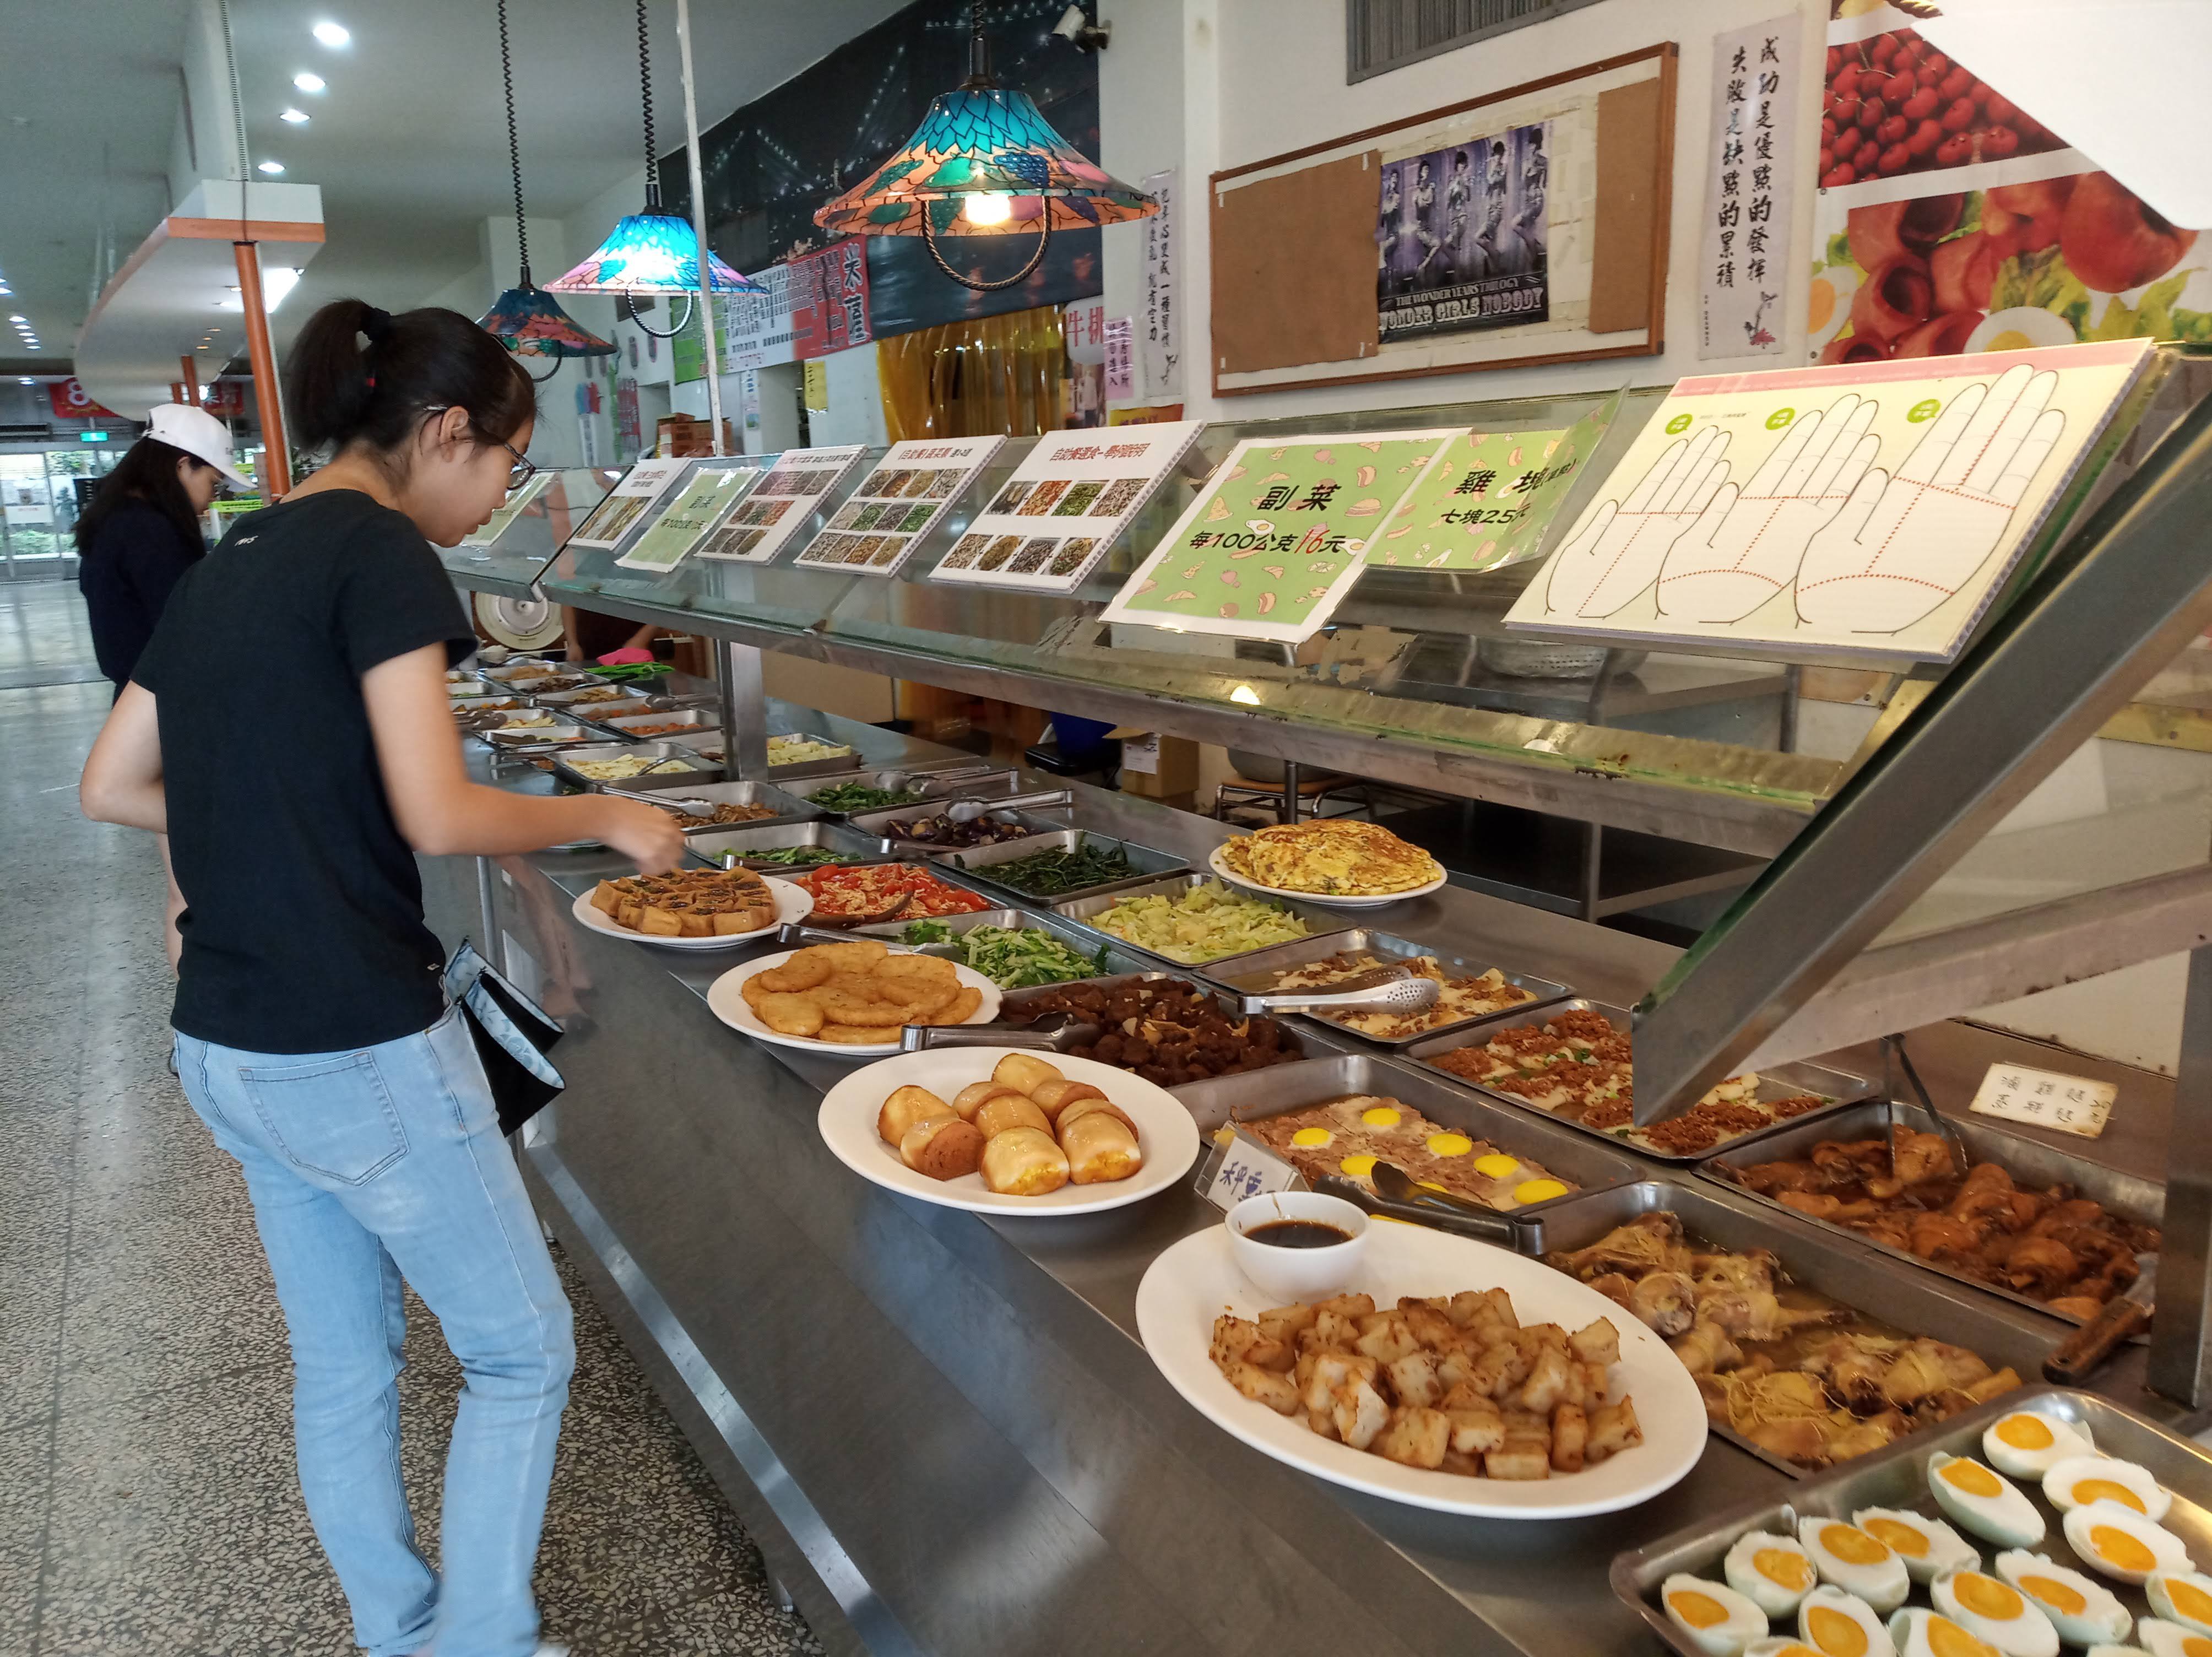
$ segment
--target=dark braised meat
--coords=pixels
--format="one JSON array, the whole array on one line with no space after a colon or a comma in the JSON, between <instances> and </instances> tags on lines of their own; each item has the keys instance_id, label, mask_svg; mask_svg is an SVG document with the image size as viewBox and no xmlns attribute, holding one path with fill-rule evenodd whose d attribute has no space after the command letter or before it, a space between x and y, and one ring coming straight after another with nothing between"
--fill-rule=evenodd
<instances>
[{"instance_id":1,"label":"dark braised meat","mask_svg":"<svg viewBox=\"0 0 2212 1657\"><path fill-rule=\"evenodd\" d=\"M1092 984L1055 987L1005 1011L1001 1022L1024 1025L1050 1012L1066 1011L1083 1022L1098 1025L1101 1032L1095 1042L1070 1048L1072 1055L1116 1066L1164 1087L1257 1069L1304 1057L1297 1038L1279 1021L1263 1016L1225 1017L1212 994L1185 980L1152 983L1135 982L1108 990Z\"/></svg>"}]
</instances>

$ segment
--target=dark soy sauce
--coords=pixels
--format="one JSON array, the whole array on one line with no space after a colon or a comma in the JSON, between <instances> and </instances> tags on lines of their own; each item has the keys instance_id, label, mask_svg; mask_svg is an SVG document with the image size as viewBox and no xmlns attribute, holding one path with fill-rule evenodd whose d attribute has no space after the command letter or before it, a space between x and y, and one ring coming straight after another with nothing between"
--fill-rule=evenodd
<instances>
[{"instance_id":1,"label":"dark soy sauce","mask_svg":"<svg viewBox=\"0 0 2212 1657\"><path fill-rule=\"evenodd\" d=\"M1252 1240L1273 1246L1294 1248L1315 1248L1335 1246L1352 1241L1353 1234L1338 1227L1310 1220L1287 1219L1271 1221L1249 1228L1244 1234Z\"/></svg>"}]
</instances>

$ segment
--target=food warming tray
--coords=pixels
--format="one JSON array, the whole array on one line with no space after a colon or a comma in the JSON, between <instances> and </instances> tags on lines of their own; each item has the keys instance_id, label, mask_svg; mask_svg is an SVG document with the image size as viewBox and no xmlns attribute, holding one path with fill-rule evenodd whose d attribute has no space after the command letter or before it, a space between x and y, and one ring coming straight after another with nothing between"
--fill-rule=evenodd
<instances>
[{"instance_id":1,"label":"food warming tray","mask_svg":"<svg viewBox=\"0 0 2212 1657\"><path fill-rule=\"evenodd\" d=\"M970 774L957 769L946 773L933 773L911 766L878 770L856 770L809 777L791 790L811 801L815 795L837 785L854 783L890 790L890 778L908 778L922 784L927 800L939 807L957 799L988 799L1030 792L1032 785L1025 785L1016 770L987 770ZM847 817L855 814L818 806L815 808L834 817ZM872 807L866 810L891 810L898 807Z\"/></svg>"},{"instance_id":2,"label":"food warming tray","mask_svg":"<svg viewBox=\"0 0 2212 1657\"><path fill-rule=\"evenodd\" d=\"M1048 913L1012 907L1002 907L954 916L919 917L950 929L956 936L984 926L1042 930L1074 948L1095 954L1102 941L1092 933ZM1106 973L1097 978L1065 981L1005 991L1006 1001L1023 995L1063 988L1075 982L1100 982L1103 977L1139 972L1144 965L1136 955L1125 952L1119 944L1107 940ZM853 929L857 936L879 936L896 942L912 921L897 920Z\"/></svg>"},{"instance_id":3,"label":"food warming tray","mask_svg":"<svg viewBox=\"0 0 2212 1657\"><path fill-rule=\"evenodd\" d=\"M1172 981L1189 982L1198 991L1212 995L1216 1008L1234 1018L1234 1006L1185 968L1170 971L1140 968L1085 980L1006 991L1002 998L1000 1014L994 1023L1003 1025L1011 1022L1010 1014L1035 1000L1078 982L1110 992L1130 984L1162 984ZM1304 1057L1333 1057L1342 1051L1340 1047L1291 1019L1277 1020ZM1184 1089L1206 1084L1186 1083L1170 1089L1182 1098ZM1266 1075L1287 1067L1280 1065L1241 1075ZM1116 940L1107 940L1119 953L1124 949ZM1204 1130L1208 1124L1201 1118L1200 1127ZM1131 951L1123 959L1140 953Z\"/></svg>"},{"instance_id":4,"label":"food warming tray","mask_svg":"<svg viewBox=\"0 0 2212 1657\"><path fill-rule=\"evenodd\" d=\"M688 837L724 833L776 824L812 821L817 816L801 801L769 784L755 781L726 781L710 783L676 790L682 797L703 800L714 803L774 807L776 816L752 819L744 823L708 825L684 829Z\"/></svg>"},{"instance_id":5,"label":"food warming tray","mask_svg":"<svg viewBox=\"0 0 2212 1657\"><path fill-rule=\"evenodd\" d=\"M1981 1459L1983 1431L2000 1416L2029 1408L2087 1429L2099 1451L2144 1465L2174 1497L2162 1526L2184 1539L2199 1571L2212 1559L2212 1454L2130 1410L2087 1392L2038 1387L2008 1394L1796 1485L1781 1501L1743 1505L1641 1549L1617 1555L1609 1572L1615 1593L1667 1647L1686 1657L1705 1657L1656 1603L1661 1586L1668 1575L1684 1572L1717 1581L1723 1556L1738 1537L1758 1530L1795 1535L1800 1519L1823 1517L1849 1520L1852 1513L1872 1506L1903 1509L1929 1517L1942 1516L1927 1485L1928 1463L1938 1453ZM2087 1569L2067 1543L2056 1510L2042 1496L2039 1479L2013 1480L2046 1522L2046 1535L2033 1549L2057 1564L2080 1570L2113 1592L2130 1613L2129 1632L2115 1643L2132 1644L2138 1618L2151 1612L2144 1591ZM1986 1564L2000 1545L1968 1535ZM1929 1605L1926 1587L1915 1583L1907 1605Z\"/></svg>"},{"instance_id":6,"label":"food warming tray","mask_svg":"<svg viewBox=\"0 0 2212 1657\"><path fill-rule=\"evenodd\" d=\"M1187 861L1169 853L1091 831L1054 828L1018 840L953 853L945 859L945 865L970 875L975 882L1000 892L1013 893L1026 902L1059 905L1090 896L1123 893L1130 889L1188 869ZM995 877L996 866L1042 852L1056 850L1072 852L1085 844L1125 852L1133 872L1131 875L1054 895L1029 892Z\"/></svg>"},{"instance_id":7,"label":"food warming tray","mask_svg":"<svg viewBox=\"0 0 2212 1657\"><path fill-rule=\"evenodd\" d=\"M1498 963L1449 953L1407 939L1357 926L1324 937L1303 939L1231 958L1224 963L1210 963L1203 971L1214 981L1248 994L1263 993L1272 989L1277 978L1291 970L1339 953L1372 954L1385 965L1424 956L1433 957L1448 977L1478 977ZM1329 1013L1309 1011L1304 1016L1324 1020L1360 1040L1387 1047L1401 1047L1493 1017L1495 1014L1475 1014L1402 1037L1371 1036L1343 1024ZM1527 1014L1571 994L1568 986L1535 975L1498 968L1508 983L1529 991L1535 998L1504 1010L1516 1014Z\"/></svg>"},{"instance_id":8,"label":"food warming tray","mask_svg":"<svg viewBox=\"0 0 2212 1657\"><path fill-rule=\"evenodd\" d=\"M1645 1212L1672 1211L1687 1232L1724 1250L1771 1249L1791 1281L1878 1319L1908 1336L1930 1337L1972 1349L1995 1370L2010 1366L2026 1384L2039 1377L2041 1362L2063 1337L2047 1319L2038 1318L1933 1275L1901 1273L1875 1252L1741 1196L1690 1180L1659 1179L1555 1200L1545 1208L1547 1250L1561 1253L1579 1250ZM1712 1429L1756 1458L1797 1479L1810 1472L1759 1447L1717 1422ZM1948 1430L1944 1423L1907 1439L1915 1444Z\"/></svg>"},{"instance_id":9,"label":"food warming tray","mask_svg":"<svg viewBox=\"0 0 2212 1657\"><path fill-rule=\"evenodd\" d=\"M657 739L639 742L611 742L564 750L554 755L555 768L567 780L581 785L591 791L600 791L608 784L571 769L573 762L641 756L654 763L665 759L682 759L692 767L688 771L648 774L616 780L612 785L628 790L652 791L675 787L691 787L725 780L723 770L675 740Z\"/></svg>"},{"instance_id":10,"label":"food warming tray","mask_svg":"<svg viewBox=\"0 0 2212 1657\"><path fill-rule=\"evenodd\" d=\"M887 825L939 815L956 801L948 799L842 815L848 827L879 843L878 849L886 855L919 856L938 862L957 856L997 849L994 847L960 848L933 845L890 837ZM1023 841L999 843L1002 844L1019 844L1060 831L1066 826L1066 819L1023 808L992 811L989 815L996 821L1022 827L1025 832Z\"/></svg>"},{"instance_id":11,"label":"food warming tray","mask_svg":"<svg viewBox=\"0 0 2212 1657\"><path fill-rule=\"evenodd\" d=\"M818 819L773 824L766 822L705 828L688 832L687 850L695 861L722 868L724 852L738 851L740 863L763 872L793 875L804 873L805 867L827 867L877 863L891 861L875 855L866 841L844 831L842 825ZM796 867L781 863L757 864L746 861L750 853L785 849L796 846L822 847L838 852L838 864Z\"/></svg>"},{"instance_id":12,"label":"food warming tray","mask_svg":"<svg viewBox=\"0 0 2212 1657\"><path fill-rule=\"evenodd\" d=\"M690 741L721 737L719 716L696 709L660 710L618 709L617 704L597 704L580 712L580 716L604 730L617 733L626 739L631 739L635 727L678 725L685 728L682 732L666 733L673 740Z\"/></svg>"},{"instance_id":13,"label":"food warming tray","mask_svg":"<svg viewBox=\"0 0 2212 1657\"><path fill-rule=\"evenodd\" d=\"M1175 899L1193 888L1209 884L1224 884L1208 872L1188 871L1090 895L1054 901L1052 911L1097 932L1102 937L1133 953L1165 963L1183 973L1214 975L1214 972L1258 951L1242 951L1203 963L1186 963L1159 954L1094 926L1094 917L1126 899L1158 894ZM1307 922L1310 941L1343 935L1340 916L1315 905L1241 892L1237 894L1274 905Z\"/></svg>"}]
</instances>

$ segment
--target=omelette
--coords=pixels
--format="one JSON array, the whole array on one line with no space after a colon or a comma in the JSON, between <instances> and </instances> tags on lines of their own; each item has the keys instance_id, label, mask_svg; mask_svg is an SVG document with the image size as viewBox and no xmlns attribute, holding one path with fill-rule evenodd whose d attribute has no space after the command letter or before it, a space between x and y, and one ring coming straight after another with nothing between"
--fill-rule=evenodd
<instances>
[{"instance_id":1,"label":"omelette","mask_svg":"<svg viewBox=\"0 0 2212 1657\"><path fill-rule=\"evenodd\" d=\"M1376 824L1340 818L1274 825L1226 842L1222 856L1231 871L1261 885L1288 891L1343 896L1377 896L1426 885L1443 874L1440 865L1427 853Z\"/></svg>"}]
</instances>

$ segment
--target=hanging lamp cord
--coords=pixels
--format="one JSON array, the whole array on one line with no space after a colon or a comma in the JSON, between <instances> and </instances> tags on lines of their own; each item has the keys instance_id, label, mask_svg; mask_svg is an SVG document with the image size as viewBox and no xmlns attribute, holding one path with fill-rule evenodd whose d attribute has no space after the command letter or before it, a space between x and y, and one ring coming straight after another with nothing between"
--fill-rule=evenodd
<instances>
[{"instance_id":1,"label":"hanging lamp cord","mask_svg":"<svg viewBox=\"0 0 2212 1657\"><path fill-rule=\"evenodd\" d=\"M646 0L636 0L641 89L641 105L648 210L657 211L660 204L659 189L657 174L657 156L651 88L648 27Z\"/></svg>"},{"instance_id":2,"label":"hanging lamp cord","mask_svg":"<svg viewBox=\"0 0 2212 1657\"><path fill-rule=\"evenodd\" d=\"M519 151L519 140L512 73L507 0L496 0L504 96L521 275L521 285L526 290L534 286L532 277Z\"/></svg>"}]
</instances>

